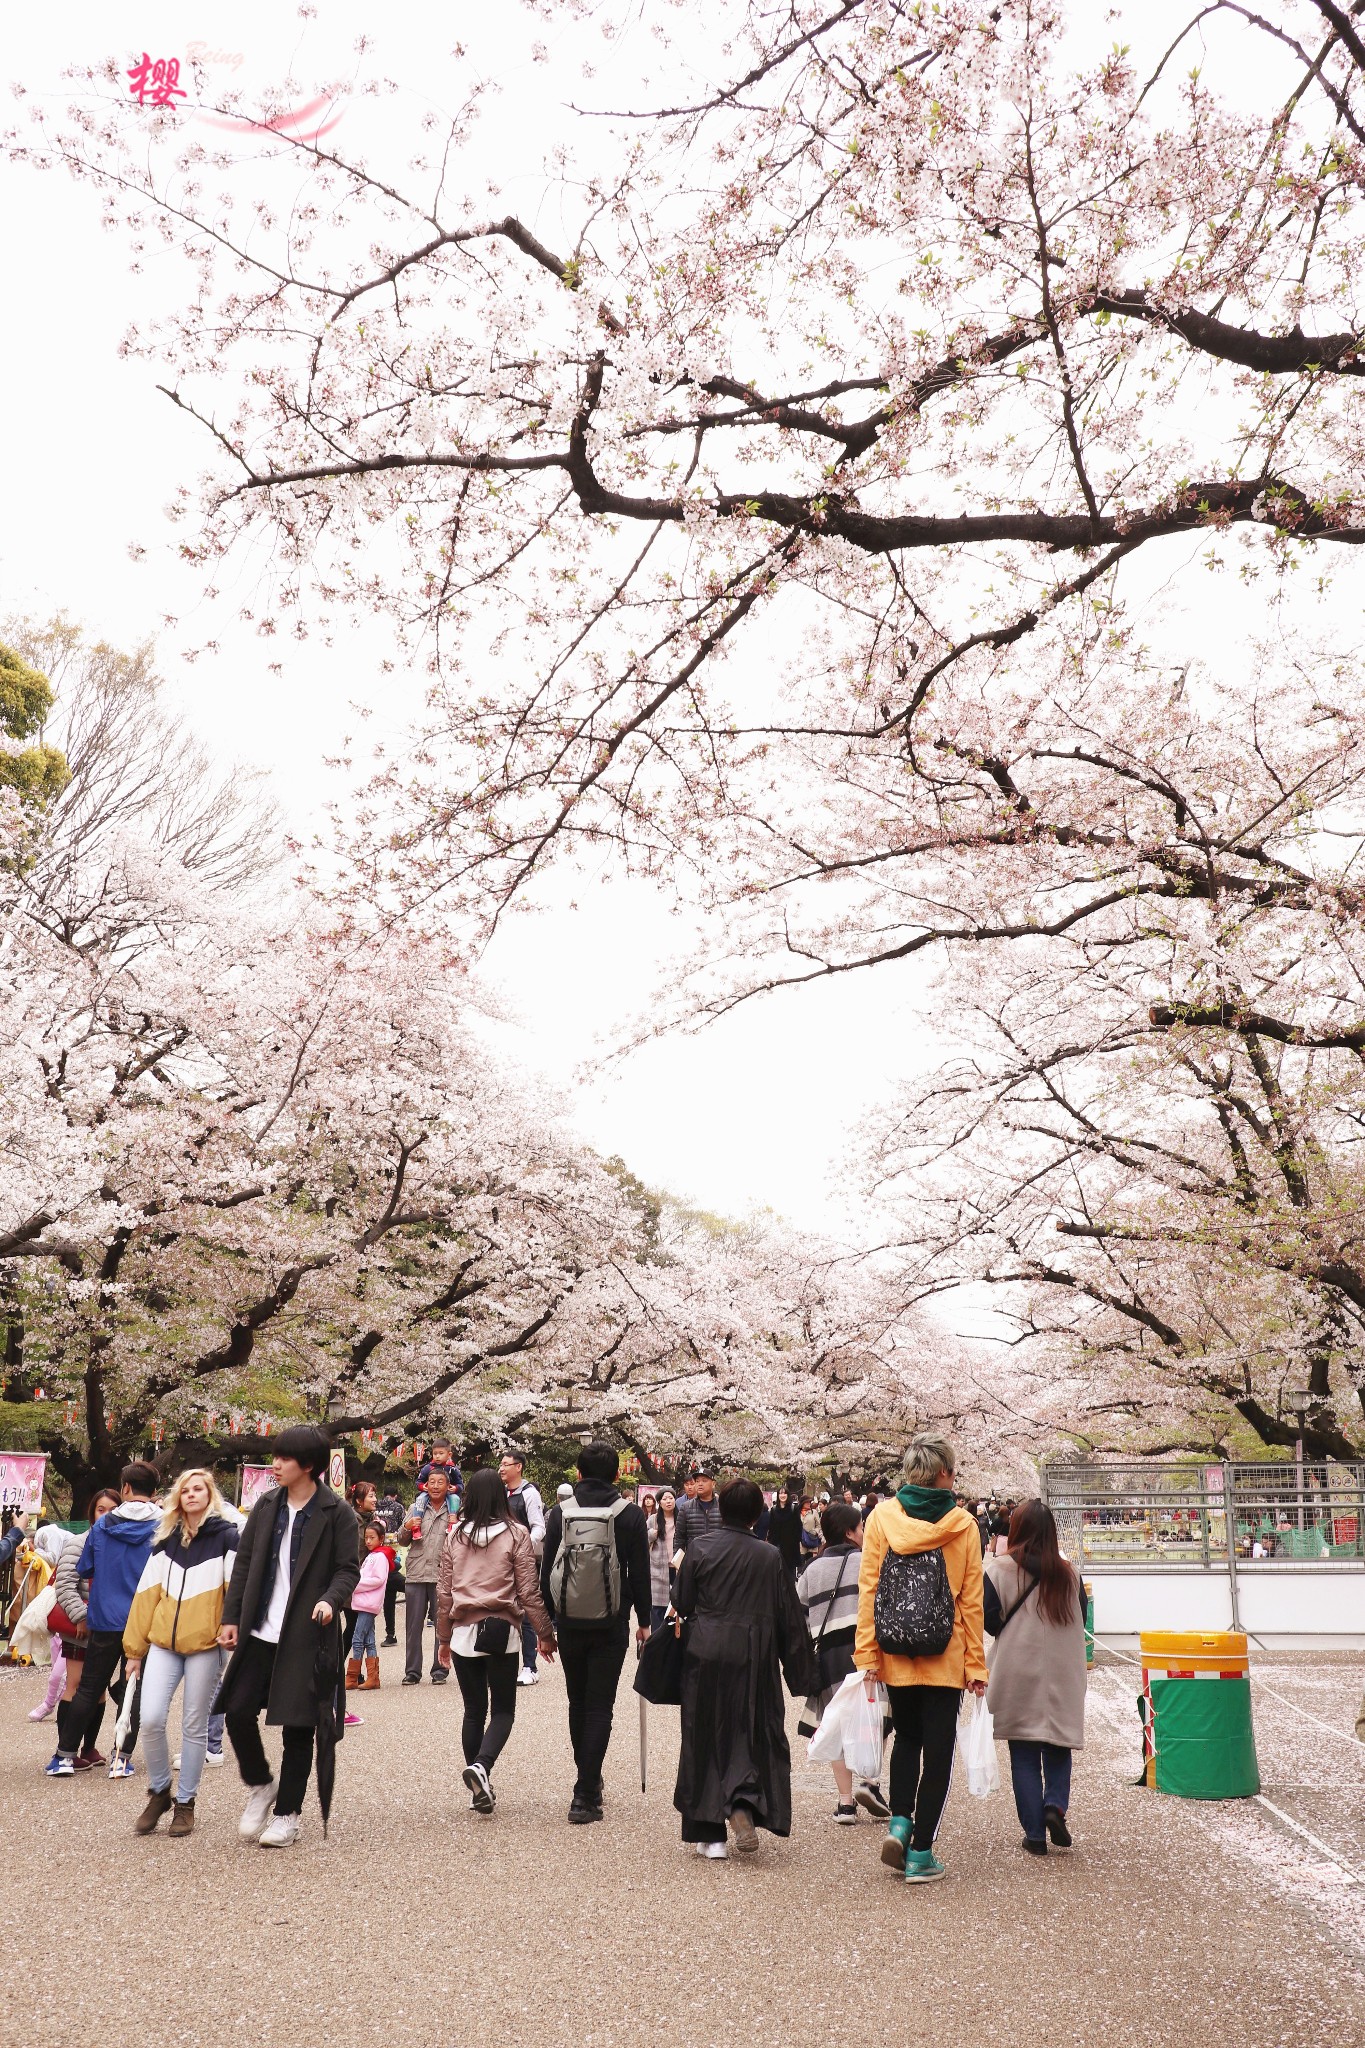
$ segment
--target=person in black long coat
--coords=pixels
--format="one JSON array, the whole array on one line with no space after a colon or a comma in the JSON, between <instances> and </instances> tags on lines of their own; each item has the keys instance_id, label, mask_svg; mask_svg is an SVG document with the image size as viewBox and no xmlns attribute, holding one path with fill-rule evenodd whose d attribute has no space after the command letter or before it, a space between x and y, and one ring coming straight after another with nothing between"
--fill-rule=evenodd
<instances>
[{"instance_id":1,"label":"person in black long coat","mask_svg":"<svg viewBox=\"0 0 1365 2048\"><path fill-rule=\"evenodd\" d=\"M785 1837L791 1828L791 1758L786 1736L782 1680L793 1695L805 1693L813 1681L814 1660L805 1619L779 1551L756 1538L753 1528L763 1504L761 1489L748 1479L732 1479L720 1492L721 1525L705 1544L688 1548L675 1586L674 1609L691 1623L684 1657L681 1712L681 1751L673 1804L682 1815L682 1838L705 1856L725 1857L727 1821L739 1852L757 1849L757 1827Z\"/></svg>"},{"instance_id":2,"label":"person in black long coat","mask_svg":"<svg viewBox=\"0 0 1365 2048\"><path fill-rule=\"evenodd\" d=\"M340 1617L355 1590L360 1572L358 1527L353 1509L322 1482L331 1446L326 1436L303 1424L282 1431L275 1442L273 1464L277 1487L263 1495L249 1513L225 1599L218 1643L232 1652L217 1698L249 1797L238 1835L268 1847L285 1847L297 1842L301 1807L311 1768L319 1706L315 1673L320 1630L334 1630L340 1642ZM283 1725L283 1757L277 1780L266 1758L258 1726L263 1708L268 1725Z\"/></svg>"},{"instance_id":3,"label":"person in black long coat","mask_svg":"<svg viewBox=\"0 0 1365 2048\"><path fill-rule=\"evenodd\" d=\"M767 1542L777 1548L789 1573L795 1578L801 1562L802 1554L801 1540L802 1530L800 1486L797 1481L779 1489L769 1517L766 1535Z\"/></svg>"}]
</instances>

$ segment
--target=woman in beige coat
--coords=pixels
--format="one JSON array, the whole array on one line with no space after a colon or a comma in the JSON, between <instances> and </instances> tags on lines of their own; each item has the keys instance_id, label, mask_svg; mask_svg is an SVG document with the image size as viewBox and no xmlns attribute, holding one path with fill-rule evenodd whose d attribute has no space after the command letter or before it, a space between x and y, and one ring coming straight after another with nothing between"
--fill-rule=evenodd
<instances>
[{"instance_id":1,"label":"woman in beige coat","mask_svg":"<svg viewBox=\"0 0 1365 2048\"><path fill-rule=\"evenodd\" d=\"M995 1638L987 1700L997 1737L1009 1743L1014 1796L1028 1854L1046 1856L1049 1841L1063 1849L1073 1842L1067 1824L1073 1750L1083 1747L1086 1682L1083 1588L1076 1572L1061 1555L1054 1516L1040 1499L1019 1503L1011 1517L1007 1552L985 1560L984 1615L986 1633Z\"/></svg>"},{"instance_id":2,"label":"woman in beige coat","mask_svg":"<svg viewBox=\"0 0 1365 2048\"><path fill-rule=\"evenodd\" d=\"M491 1815L496 1804L489 1773L511 1734L515 1713L522 1616L534 1627L541 1655L550 1663L556 1652L554 1628L540 1592L537 1564L529 1528L512 1517L506 1488L498 1473L485 1468L472 1475L464 1493L461 1516L449 1529L438 1562L436 1635L439 1664L448 1671L453 1663L463 1701L462 1744L465 1760L463 1775L475 1811Z\"/></svg>"}]
</instances>

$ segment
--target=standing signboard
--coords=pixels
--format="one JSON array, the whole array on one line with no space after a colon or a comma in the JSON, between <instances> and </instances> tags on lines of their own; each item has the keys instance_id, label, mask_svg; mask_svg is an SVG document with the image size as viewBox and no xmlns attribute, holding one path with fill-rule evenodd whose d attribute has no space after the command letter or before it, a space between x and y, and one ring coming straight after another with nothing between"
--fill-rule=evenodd
<instances>
[{"instance_id":1,"label":"standing signboard","mask_svg":"<svg viewBox=\"0 0 1365 2048\"><path fill-rule=\"evenodd\" d=\"M238 1507L247 1514L262 1495L276 1485L272 1465L244 1464L240 1469Z\"/></svg>"},{"instance_id":2,"label":"standing signboard","mask_svg":"<svg viewBox=\"0 0 1365 2048\"><path fill-rule=\"evenodd\" d=\"M0 1508L35 1514L41 1512L47 1454L43 1453L0 1451Z\"/></svg>"}]
</instances>

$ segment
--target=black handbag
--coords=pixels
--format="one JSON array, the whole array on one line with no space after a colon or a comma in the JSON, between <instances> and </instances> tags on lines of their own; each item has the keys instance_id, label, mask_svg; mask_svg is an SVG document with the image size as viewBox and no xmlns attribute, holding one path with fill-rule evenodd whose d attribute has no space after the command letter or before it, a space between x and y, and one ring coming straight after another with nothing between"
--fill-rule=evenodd
<instances>
[{"instance_id":1,"label":"black handbag","mask_svg":"<svg viewBox=\"0 0 1365 2048\"><path fill-rule=\"evenodd\" d=\"M633 1689L649 1703L660 1705L681 1705L683 1666L688 1627L686 1621L680 1634L671 1622L667 1622L643 1644L638 1661Z\"/></svg>"},{"instance_id":2,"label":"black handbag","mask_svg":"<svg viewBox=\"0 0 1365 2048\"><path fill-rule=\"evenodd\" d=\"M506 1618L486 1617L476 1623L474 1645L476 1655L503 1656L509 1652L512 1624Z\"/></svg>"}]
</instances>

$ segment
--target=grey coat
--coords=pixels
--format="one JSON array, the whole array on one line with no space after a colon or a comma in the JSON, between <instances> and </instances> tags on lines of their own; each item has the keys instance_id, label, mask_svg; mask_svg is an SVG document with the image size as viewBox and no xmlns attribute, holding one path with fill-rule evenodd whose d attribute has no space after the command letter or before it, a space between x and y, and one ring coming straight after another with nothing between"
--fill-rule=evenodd
<instances>
[{"instance_id":1,"label":"grey coat","mask_svg":"<svg viewBox=\"0 0 1365 2048\"><path fill-rule=\"evenodd\" d=\"M1031 1588L997 1637L989 1654L990 1674L987 1697L997 1739L1039 1741L1074 1750L1083 1748L1087 1675L1083 1618L1078 1596L1070 1622L1060 1628L1046 1621L1039 1612L1036 1586ZM1024 1590L1019 1567L1010 1556L993 1556L984 1560L984 1573L996 1590L1004 1615L1009 1617Z\"/></svg>"}]
</instances>

